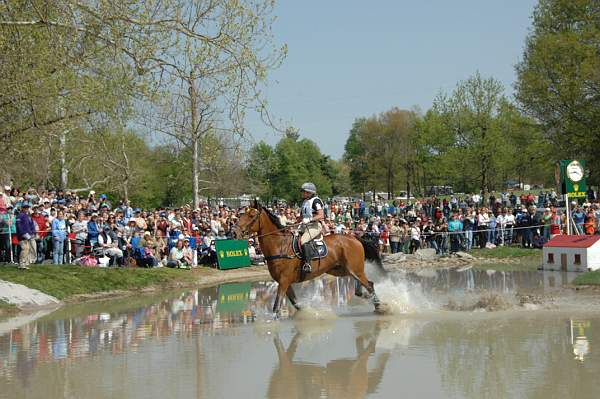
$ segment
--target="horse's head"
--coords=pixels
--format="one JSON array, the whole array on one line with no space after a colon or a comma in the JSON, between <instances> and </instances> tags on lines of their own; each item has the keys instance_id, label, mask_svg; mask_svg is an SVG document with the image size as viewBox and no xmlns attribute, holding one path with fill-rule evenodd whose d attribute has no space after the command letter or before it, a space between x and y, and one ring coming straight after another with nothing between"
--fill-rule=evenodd
<instances>
[{"instance_id":1,"label":"horse's head","mask_svg":"<svg viewBox=\"0 0 600 399\"><path fill-rule=\"evenodd\" d=\"M254 233L258 233L260 226L259 220L262 210L262 206L256 201L252 206L246 208L243 214L239 217L238 222L234 230L235 236L239 239L244 238Z\"/></svg>"}]
</instances>

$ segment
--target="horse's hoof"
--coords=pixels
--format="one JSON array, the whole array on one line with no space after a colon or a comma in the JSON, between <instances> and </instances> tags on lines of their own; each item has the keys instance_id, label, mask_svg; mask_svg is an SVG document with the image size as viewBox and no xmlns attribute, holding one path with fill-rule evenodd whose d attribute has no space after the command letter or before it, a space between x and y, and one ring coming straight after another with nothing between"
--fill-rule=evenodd
<instances>
[{"instance_id":1,"label":"horse's hoof","mask_svg":"<svg viewBox=\"0 0 600 399\"><path fill-rule=\"evenodd\" d=\"M389 314L391 309L390 308L387 304L383 303L379 303L375 304L375 311L374 309L375 314L382 315L384 315Z\"/></svg>"}]
</instances>

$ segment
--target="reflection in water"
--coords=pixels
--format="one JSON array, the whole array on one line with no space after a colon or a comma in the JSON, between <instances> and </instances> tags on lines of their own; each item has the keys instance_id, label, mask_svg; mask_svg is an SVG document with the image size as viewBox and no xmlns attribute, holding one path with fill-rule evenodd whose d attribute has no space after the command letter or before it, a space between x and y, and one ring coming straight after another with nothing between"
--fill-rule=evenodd
<instances>
[{"instance_id":1,"label":"reflection in water","mask_svg":"<svg viewBox=\"0 0 600 399\"><path fill-rule=\"evenodd\" d=\"M600 354L593 351L596 339L593 334L600 326L600 315L589 310L572 316L561 312L523 311L492 314L441 311L433 309L410 315L384 317L374 316L367 301L353 299L354 284L348 279L323 279L304 285L297 291L305 304L316 306L328 305L333 317L317 320L296 316L290 309L290 320L272 321L270 311L276 286L272 283L231 284L164 297L143 297L70 306L0 335L0 398L41 398L72 397L89 399L111 397L143 398L160 397L328 397L397 397L400 391L405 397L534 397L593 397L600 368ZM491 273L485 271L459 275L442 272L427 276L412 276L413 282L431 297L448 290L460 293L484 286L498 290L545 286L545 274Z\"/></svg>"},{"instance_id":2,"label":"reflection in water","mask_svg":"<svg viewBox=\"0 0 600 399\"><path fill-rule=\"evenodd\" d=\"M485 290L506 293L513 292L519 289L553 289L569 283L576 277L577 273L529 271L504 271L484 270L473 268L462 270L446 268L447 269L427 270L422 273L408 273L405 278L412 282L416 282L420 284L424 292L429 293L433 290L458 293L475 290Z\"/></svg>"},{"instance_id":3,"label":"reflection in water","mask_svg":"<svg viewBox=\"0 0 600 399\"><path fill-rule=\"evenodd\" d=\"M188 338L197 335L236 334L237 330L229 327L253 322L259 317L268 315L276 290L276 284L272 282L258 283L224 284L220 286L183 293L175 297L138 307L132 307L128 300L121 300L113 311L104 310L68 318L60 318L60 313L43 318L0 336L0 377L16 377L26 383L32 371L38 364L66 359L83 358L103 352L115 354L123 353L129 349L134 350L145 341L155 339L163 341L172 336ZM326 280L322 279L304 286L302 290L305 296L316 302L325 303L335 306L343 306L352 298L353 284L348 278ZM282 318L286 318L289 313L282 313Z\"/></svg>"},{"instance_id":4,"label":"reflection in water","mask_svg":"<svg viewBox=\"0 0 600 399\"><path fill-rule=\"evenodd\" d=\"M380 332L379 323L376 322L372 331L359 335L355 340L356 356L350 359L346 358L331 360L324 366L312 363L293 360L303 333L298 332L295 334L286 350L280 338L276 336L273 340L278 358L278 363L270 378L267 397L272 398L311 398L320 397L343 398L362 398L375 392L381 381L385 367L390 355L389 351L376 355L376 365L369 371L368 363L369 357L375 353L377 341Z\"/></svg>"},{"instance_id":5,"label":"reflection in water","mask_svg":"<svg viewBox=\"0 0 600 399\"><path fill-rule=\"evenodd\" d=\"M591 328L591 324L589 320L575 320L571 319L570 321L571 343L576 360L583 362L590 351L590 347L586 332L588 330Z\"/></svg>"}]
</instances>

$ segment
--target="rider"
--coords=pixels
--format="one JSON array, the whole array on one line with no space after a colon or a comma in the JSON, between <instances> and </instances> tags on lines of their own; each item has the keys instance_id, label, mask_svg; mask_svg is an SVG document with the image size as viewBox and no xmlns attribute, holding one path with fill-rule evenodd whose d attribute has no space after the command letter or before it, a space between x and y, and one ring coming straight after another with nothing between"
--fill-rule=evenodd
<instances>
[{"instance_id":1,"label":"rider","mask_svg":"<svg viewBox=\"0 0 600 399\"><path fill-rule=\"evenodd\" d=\"M316 194L316 187L312 182L307 182L302 185L301 189L304 201L303 200L301 211L302 223L299 228L300 242L304 264L302 268L304 272L309 273L312 271L311 265L310 242L312 239L316 238L322 234L322 230L320 222L324 219L324 205L322 201Z\"/></svg>"}]
</instances>

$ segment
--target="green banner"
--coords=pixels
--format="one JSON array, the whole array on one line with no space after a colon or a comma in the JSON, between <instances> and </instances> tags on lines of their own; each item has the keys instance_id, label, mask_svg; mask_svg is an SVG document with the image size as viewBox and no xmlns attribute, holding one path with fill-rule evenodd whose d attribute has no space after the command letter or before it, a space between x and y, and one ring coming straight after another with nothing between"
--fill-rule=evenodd
<instances>
[{"instance_id":1,"label":"green banner","mask_svg":"<svg viewBox=\"0 0 600 399\"><path fill-rule=\"evenodd\" d=\"M215 243L219 269L224 270L250 266L251 262L249 257L248 246L248 242L245 240L216 240Z\"/></svg>"},{"instance_id":2,"label":"green banner","mask_svg":"<svg viewBox=\"0 0 600 399\"><path fill-rule=\"evenodd\" d=\"M562 194L568 194L568 198L586 198L587 182L587 173L585 169L585 161L573 160L562 160L559 162L560 174L560 190Z\"/></svg>"},{"instance_id":3,"label":"green banner","mask_svg":"<svg viewBox=\"0 0 600 399\"><path fill-rule=\"evenodd\" d=\"M229 284L223 284L219 286L218 292L219 298L217 306L217 311L221 313L240 313L246 310L251 288L251 283L233 283Z\"/></svg>"}]
</instances>

